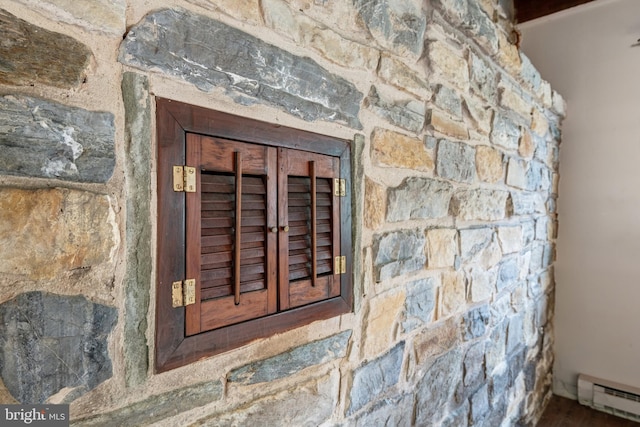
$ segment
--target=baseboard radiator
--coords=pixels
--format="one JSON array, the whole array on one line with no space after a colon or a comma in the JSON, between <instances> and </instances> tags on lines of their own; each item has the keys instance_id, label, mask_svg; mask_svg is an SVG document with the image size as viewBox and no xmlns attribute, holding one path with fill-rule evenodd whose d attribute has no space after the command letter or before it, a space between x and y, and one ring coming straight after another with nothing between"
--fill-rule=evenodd
<instances>
[{"instance_id":1,"label":"baseboard radiator","mask_svg":"<svg viewBox=\"0 0 640 427\"><path fill-rule=\"evenodd\" d=\"M640 388L624 385L610 381L597 378L582 374L578 376L578 400L581 404L621 417L640 422Z\"/></svg>"}]
</instances>

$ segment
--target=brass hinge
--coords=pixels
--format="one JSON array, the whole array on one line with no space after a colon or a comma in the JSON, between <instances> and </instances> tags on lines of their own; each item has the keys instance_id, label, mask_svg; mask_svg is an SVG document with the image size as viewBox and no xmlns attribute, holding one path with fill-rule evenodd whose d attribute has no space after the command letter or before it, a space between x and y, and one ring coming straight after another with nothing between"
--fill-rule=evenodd
<instances>
[{"instance_id":1,"label":"brass hinge","mask_svg":"<svg viewBox=\"0 0 640 427\"><path fill-rule=\"evenodd\" d=\"M194 167L182 166L173 166L173 188L175 192L196 192L196 170Z\"/></svg>"},{"instance_id":2,"label":"brass hinge","mask_svg":"<svg viewBox=\"0 0 640 427\"><path fill-rule=\"evenodd\" d=\"M172 305L174 308L177 307L187 306L195 303L195 279L188 279L184 281L184 286L182 281L177 281L172 283Z\"/></svg>"},{"instance_id":3,"label":"brass hinge","mask_svg":"<svg viewBox=\"0 0 640 427\"><path fill-rule=\"evenodd\" d=\"M343 197L347 196L346 195L346 183L345 179L336 179L338 178L334 179L334 196Z\"/></svg>"},{"instance_id":4,"label":"brass hinge","mask_svg":"<svg viewBox=\"0 0 640 427\"><path fill-rule=\"evenodd\" d=\"M345 274L346 272L346 256L339 256L334 258L334 274Z\"/></svg>"}]
</instances>

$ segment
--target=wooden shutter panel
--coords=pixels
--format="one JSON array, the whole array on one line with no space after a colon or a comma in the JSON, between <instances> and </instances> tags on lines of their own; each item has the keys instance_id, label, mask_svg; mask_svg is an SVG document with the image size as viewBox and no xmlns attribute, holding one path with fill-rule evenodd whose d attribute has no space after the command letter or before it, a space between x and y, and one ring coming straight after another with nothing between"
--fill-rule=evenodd
<instances>
[{"instance_id":1,"label":"wooden shutter panel","mask_svg":"<svg viewBox=\"0 0 640 427\"><path fill-rule=\"evenodd\" d=\"M276 270L275 249L277 244L275 235L269 232L270 226L276 224L276 149L268 147L191 134L187 134L187 164L197 168L197 193L187 193L187 232L186 255L187 277L196 279L196 304L187 306L186 321L186 333L190 335L256 318L275 312L277 307Z\"/></svg>"},{"instance_id":2,"label":"wooden shutter panel","mask_svg":"<svg viewBox=\"0 0 640 427\"><path fill-rule=\"evenodd\" d=\"M279 152L279 217L281 224L288 227L288 232L280 234L279 244L280 294L280 309L285 309L297 307L340 295L340 277L336 275L333 267L335 257L340 256L340 221L339 200L333 193L333 179L339 177L339 158L296 150L281 148Z\"/></svg>"}]
</instances>

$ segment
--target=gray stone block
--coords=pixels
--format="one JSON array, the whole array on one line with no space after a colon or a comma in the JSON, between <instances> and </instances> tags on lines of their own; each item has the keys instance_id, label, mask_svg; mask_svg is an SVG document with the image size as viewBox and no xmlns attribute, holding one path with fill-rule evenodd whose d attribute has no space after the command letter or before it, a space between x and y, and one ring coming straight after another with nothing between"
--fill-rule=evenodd
<instances>
[{"instance_id":1,"label":"gray stone block","mask_svg":"<svg viewBox=\"0 0 640 427\"><path fill-rule=\"evenodd\" d=\"M474 38L488 53L493 54L497 52L499 47L496 27L491 18L483 11L478 1L470 1L468 4L468 14L465 23L465 28Z\"/></svg>"},{"instance_id":2,"label":"gray stone block","mask_svg":"<svg viewBox=\"0 0 640 427\"><path fill-rule=\"evenodd\" d=\"M491 54L496 52L498 48L498 43L495 26L490 18L480 7L478 3L474 1L454 0L436 0L434 3L441 11L446 19L456 27L461 29L471 35L482 46Z\"/></svg>"},{"instance_id":3,"label":"gray stone block","mask_svg":"<svg viewBox=\"0 0 640 427\"><path fill-rule=\"evenodd\" d=\"M453 411L449 412L446 416L441 422L440 427L468 427L470 406L467 399L462 405Z\"/></svg>"},{"instance_id":4,"label":"gray stone block","mask_svg":"<svg viewBox=\"0 0 640 427\"><path fill-rule=\"evenodd\" d=\"M504 362L506 351L506 341L508 321L504 320L493 328L488 340L486 341L485 354L486 371L489 375L493 375L500 364Z\"/></svg>"},{"instance_id":5,"label":"gray stone block","mask_svg":"<svg viewBox=\"0 0 640 427\"><path fill-rule=\"evenodd\" d=\"M510 375L508 369L504 369L499 372L492 374L489 381L489 385L490 397L495 406L499 406L494 404L497 402L498 402L507 395L508 388L510 387Z\"/></svg>"},{"instance_id":6,"label":"gray stone block","mask_svg":"<svg viewBox=\"0 0 640 427\"><path fill-rule=\"evenodd\" d=\"M332 374L312 380L298 384L295 389L285 389L275 393L271 390L259 390L243 399L240 405L232 408L227 405L219 405L216 412L207 414L189 426L210 427L277 427L281 426L304 427L314 427L327 424L331 417L338 403L338 394L340 377L335 370ZM255 400L255 394L269 393L265 397ZM173 427L175 423L165 423L165 425ZM124 424L128 426L138 426L135 424ZM210 402L205 402L202 406Z\"/></svg>"},{"instance_id":7,"label":"gray stone block","mask_svg":"<svg viewBox=\"0 0 640 427\"><path fill-rule=\"evenodd\" d=\"M537 193L532 193L513 191L510 194L511 204L511 208L513 215L531 215L537 213L542 213L546 212L545 201L541 195Z\"/></svg>"},{"instance_id":8,"label":"gray stone block","mask_svg":"<svg viewBox=\"0 0 640 427\"><path fill-rule=\"evenodd\" d=\"M527 180L527 189L531 191L538 191L549 192L551 188L551 173L547 167L543 163L536 161L532 161L529 166L526 176Z\"/></svg>"},{"instance_id":9,"label":"gray stone block","mask_svg":"<svg viewBox=\"0 0 640 427\"><path fill-rule=\"evenodd\" d=\"M425 426L430 425L434 420L439 418L448 412L448 403L452 398L454 392L462 379L461 350L455 349L441 356L436 360L416 386L416 408L415 425Z\"/></svg>"},{"instance_id":10,"label":"gray stone block","mask_svg":"<svg viewBox=\"0 0 640 427\"><path fill-rule=\"evenodd\" d=\"M395 2L391 0L353 0L353 4L367 27L385 47L395 50L407 50L419 56L423 47L424 34L426 27L426 14L421 11L419 7L412 7L411 2L406 1L400 2Z\"/></svg>"},{"instance_id":11,"label":"gray stone block","mask_svg":"<svg viewBox=\"0 0 640 427\"><path fill-rule=\"evenodd\" d=\"M446 111L456 118L461 119L462 117L462 104L461 99L459 93L452 89L442 85L438 85L438 87L434 97L434 101L435 105Z\"/></svg>"},{"instance_id":12,"label":"gray stone block","mask_svg":"<svg viewBox=\"0 0 640 427\"><path fill-rule=\"evenodd\" d=\"M470 420L472 425L476 425L480 422L490 409L488 397L488 387L485 385L476 392L470 399L471 406L470 415Z\"/></svg>"},{"instance_id":13,"label":"gray stone block","mask_svg":"<svg viewBox=\"0 0 640 427\"><path fill-rule=\"evenodd\" d=\"M177 9L152 12L131 29L120 48L119 60L124 64L150 71L156 71L185 80L204 91L209 91L216 87L226 88L238 102L245 104L260 102L267 103L308 121L323 120L341 123L358 129L362 127L358 119L359 109L363 96L354 85L341 77L330 73L310 58L296 56L244 32L208 17Z\"/></svg>"},{"instance_id":14,"label":"gray stone block","mask_svg":"<svg viewBox=\"0 0 640 427\"><path fill-rule=\"evenodd\" d=\"M404 181L397 187L389 190L388 196L387 221L392 222L396 222L411 219L417 219L440 218L449 215L449 206L453 191L452 185L446 182L428 178L410 177Z\"/></svg>"},{"instance_id":15,"label":"gray stone block","mask_svg":"<svg viewBox=\"0 0 640 427\"><path fill-rule=\"evenodd\" d=\"M484 358L485 346L485 342L480 342L468 348L463 360L464 375L463 373L463 383L465 387L473 390L477 390L478 386L484 383L485 377L485 362Z\"/></svg>"},{"instance_id":16,"label":"gray stone block","mask_svg":"<svg viewBox=\"0 0 640 427\"><path fill-rule=\"evenodd\" d=\"M450 210L452 215L457 217L462 220L480 220L491 221L503 219L507 211L507 198L510 193L500 190L496 190L481 188L465 188L456 191L451 200Z\"/></svg>"},{"instance_id":17,"label":"gray stone block","mask_svg":"<svg viewBox=\"0 0 640 427\"><path fill-rule=\"evenodd\" d=\"M536 244L533 248L531 252L530 269L530 274L534 274L543 268L544 249L544 245L540 244Z\"/></svg>"},{"instance_id":18,"label":"gray stone block","mask_svg":"<svg viewBox=\"0 0 640 427\"><path fill-rule=\"evenodd\" d=\"M489 307L484 305L466 312L462 319L462 325L463 337L465 341L480 337L485 334L491 317Z\"/></svg>"},{"instance_id":19,"label":"gray stone block","mask_svg":"<svg viewBox=\"0 0 640 427\"><path fill-rule=\"evenodd\" d=\"M406 333L431 322L435 305L435 287L432 278L418 280L411 282L406 285L406 295L404 311L405 318L402 324L403 331Z\"/></svg>"},{"instance_id":20,"label":"gray stone block","mask_svg":"<svg viewBox=\"0 0 640 427\"><path fill-rule=\"evenodd\" d=\"M440 177L456 181L469 183L474 181L476 176L475 153L475 149L468 144L453 142L445 139L441 139L438 144L437 157L437 173Z\"/></svg>"},{"instance_id":21,"label":"gray stone block","mask_svg":"<svg viewBox=\"0 0 640 427\"><path fill-rule=\"evenodd\" d=\"M542 78L539 72L533 65L528 57L522 52L520 52L521 65L521 70L520 74L524 81L530 85L533 90L537 92L539 90L542 83Z\"/></svg>"},{"instance_id":22,"label":"gray stone block","mask_svg":"<svg viewBox=\"0 0 640 427\"><path fill-rule=\"evenodd\" d=\"M112 175L115 165L115 138L114 115L106 112L94 112L36 98L18 95L6 95L0 97L0 146L3 154L0 158L0 174L4 174L31 177L52 178L83 182L106 182Z\"/></svg>"},{"instance_id":23,"label":"gray stone block","mask_svg":"<svg viewBox=\"0 0 640 427\"><path fill-rule=\"evenodd\" d=\"M497 75L493 68L485 61L473 53L470 53L470 84L472 89L479 95L486 100L495 102L498 91Z\"/></svg>"},{"instance_id":24,"label":"gray stone block","mask_svg":"<svg viewBox=\"0 0 640 427\"><path fill-rule=\"evenodd\" d=\"M546 244L544 247L542 262L542 268L547 268L552 265L552 264L556 257L555 252L555 245L551 243L552 244Z\"/></svg>"},{"instance_id":25,"label":"gray stone block","mask_svg":"<svg viewBox=\"0 0 640 427\"><path fill-rule=\"evenodd\" d=\"M492 126L492 130L490 136L492 143L510 150L517 150L519 145L520 136L520 127L512 120L502 113L496 112L494 115Z\"/></svg>"},{"instance_id":26,"label":"gray stone block","mask_svg":"<svg viewBox=\"0 0 640 427\"><path fill-rule=\"evenodd\" d=\"M415 133L419 133L424 127L426 119L426 108L423 102L413 99L398 101L383 98L377 91L373 85L366 99L367 107L378 116L386 120L392 124Z\"/></svg>"},{"instance_id":27,"label":"gray stone block","mask_svg":"<svg viewBox=\"0 0 640 427\"><path fill-rule=\"evenodd\" d=\"M524 344L524 320L522 314L518 314L511 317L509 321L507 332L507 345L506 350L508 355L512 354L521 348ZM522 369L511 369L515 372L518 372ZM510 363L510 368L514 368L513 367Z\"/></svg>"},{"instance_id":28,"label":"gray stone block","mask_svg":"<svg viewBox=\"0 0 640 427\"><path fill-rule=\"evenodd\" d=\"M413 395L402 395L385 398L375 404L361 415L356 418L354 422L354 427L388 426L389 427L407 427L412 426L413 410Z\"/></svg>"},{"instance_id":29,"label":"gray stone block","mask_svg":"<svg viewBox=\"0 0 640 427\"><path fill-rule=\"evenodd\" d=\"M350 404L347 412L347 416L353 414L369 403L382 395L398 382L403 359L405 343L402 341L384 355L365 364L356 370L354 374L352 387L350 393Z\"/></svg>"},{"instance_id":30,"label":"gray stone block","mask_svg":"<svg viewBox=\"0 0 640 427\"><path fill-rule=\"evenodd\" d=\"M518 279L520 272L520 268L518 264L518 259L514 258L509 258L501 263L498 273L497 288L499 292L503 289L513 284Z\"/></svg>"},{"instance_id":31,"label":"gray stone block","mask_svg":"<svg viewBox=\"0 0 640 427\"><path fill-rule=\"evenodd\" d=\"M527 246L533 242L535 235L535 225L533 220L528 219L528 220L521 222L522 228L523 246Z\"/></svg>"},{"instance_id":32,"label":"gray stone block","mask_svg":"<svg viewBox=\"0 0 640 427\"><path fill-rule=\"evenodd\" d=\"M94 304L81 296L64 296L41 292L22 293L13 299L0 304L0 322L4 325L0 330L0 374L5 385L13 397L22 404L35 404L44 402L63 388L70 388L63 401L70 402L112 376L112 365L108 352L107 339L117 320L117 309L98 304Z\"/></svg>"},{"instance_id":33,"label":"gray stone block","mask_svg":"<svg viewBox=\"0 0 640 427\"><path fill-rule=\"evenodd\" d=\"M167 418L198 407L206 405L221 398L223 390L222 384L218 381L209 381L157 395L153 395L141 401L117 410L94 416L72 421L71 425L75 427L109 427L132 426L147 426Z\"/></svg>"},{"instance_id":34,"label":"gray stone block","mask_svg":"<svg viewBox=\"0 0 640 427\"><path fill-rule=\"evenodd\" d=\"M149 356L146 336L147 324L147 314L150 300L151 266L154 255L151 248L151 159L151 99L147 78L127 71L122 78L122 90L125 113L125 150L127 154L124 165L127 186L126 235L127 267L125 278L125 308L124 349L126 369L125 376L128 386L134 386L143 383L147 377Z\"/></svg>"},{"instance_id":35,"label":"gray stone block","mask_svg":"<svg viewBox=\"0 0 640 427\"><path fill-rule=\"evenodd\" d=\"M294 348L284 353L262 360L254 362L231 371L227 380L232 383L238 383L246 385L274 381L294 374L308 367L325 363L335 359L345 357L348 343L352 331L348 330L335 335Z\"/></svg>"},{"instance_id":36,"label":"gray stone block","mask_svg":"<svg viewBox=\"0 0 640 427\"><path fill-rule=\"evenodd\" d=\"M424 250L426 239L424 234L418 230L412 231L402 231L390 233L376 237L373 248L374 264L376 275L376 281L381 281L424 268L426 261L426 257Z\"/></svg>"}]
</instances>

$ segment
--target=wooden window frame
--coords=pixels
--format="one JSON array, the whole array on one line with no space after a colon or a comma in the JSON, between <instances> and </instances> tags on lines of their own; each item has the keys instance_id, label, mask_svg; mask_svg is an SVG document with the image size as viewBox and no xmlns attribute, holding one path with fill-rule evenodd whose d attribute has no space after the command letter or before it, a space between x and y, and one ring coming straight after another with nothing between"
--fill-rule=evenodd
<instances>
[{"instance_id":1,"label":"wooden window frame","mask_svg":"<svg viewBox=\"0 0 640 427\"><path fill-rule=\"evenodd\" d=\"M340 197L341 227L340 245L341 255L346 258L346 274L341 275L340 296L191 336L185 336L185 307L172 307L172 282L186 279L186 210L183 193L173 191L173 165L185 165L186 151L186 134L192 133L269 146L287 148L334 156L340 158L340 177L345 180L347 190L351 189L351 146L349 141L250 119L161 98L156 98L157 158L157 197L158 201L157 254L155 372L163 372L241 346L258 339L352 311L353 299L352 282L351 195Z\"/></svg>"}]
</instances>

